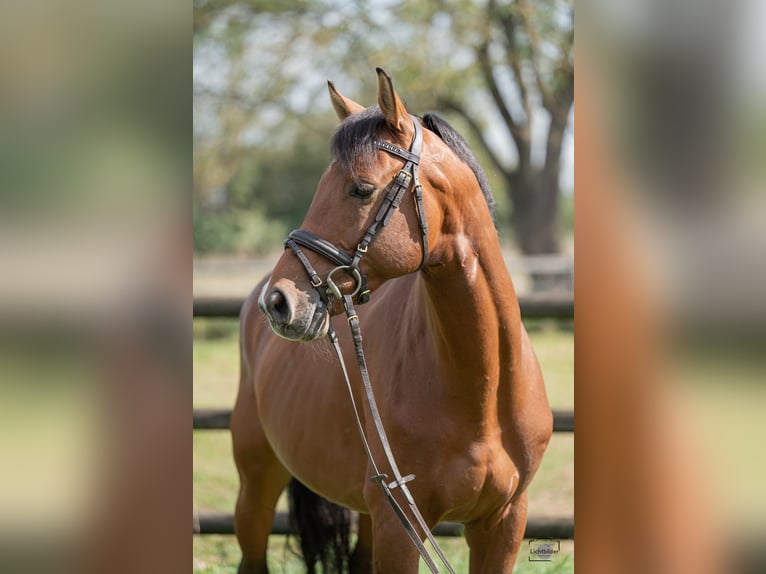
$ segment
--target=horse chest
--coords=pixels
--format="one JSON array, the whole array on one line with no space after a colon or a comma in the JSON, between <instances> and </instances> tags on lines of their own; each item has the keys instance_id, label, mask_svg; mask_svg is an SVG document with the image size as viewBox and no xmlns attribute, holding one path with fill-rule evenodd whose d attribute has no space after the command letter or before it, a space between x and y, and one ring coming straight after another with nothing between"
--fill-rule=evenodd
<instances>
[{"instance_id":1,"label":"horse chest","mask_svg":"<svg viewBox=\"0 0 766 574\"><path fill-rule=\"evenodd\" d=\"M445 519L467 521L483 516L503 506L511 499L519 482L519 473L504 445L498 422L486 416L486 404L476 397L452 392L456 388L436 363L428 362L428 352L415 357L381 353L372 360L376 379L388 383L376 391L382 400L383 418L392 440L395 455L404 474L413 473L432 499ZM486 383L485 377L473 374L476 381L463 380L462 392L475 381L476 388Z\"/></svg>"}]
</instances>

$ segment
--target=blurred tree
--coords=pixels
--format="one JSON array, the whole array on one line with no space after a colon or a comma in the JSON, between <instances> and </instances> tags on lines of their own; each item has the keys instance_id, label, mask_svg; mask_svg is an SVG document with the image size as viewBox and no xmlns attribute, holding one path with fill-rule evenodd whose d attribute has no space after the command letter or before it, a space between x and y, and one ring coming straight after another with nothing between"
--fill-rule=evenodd
<instances>
[{"instance_id":1,"label":"blurred tree","mask_svg":"<svg viewBox=\"0 0 766 574\"><path fill-rule=\"evenodd\" d=\"M321 134L321 152L326 154L331 115L324 81L332 77L343 92L365 105L375 101L372 67L385 66L412 110L420 112L435 109L454 116L453 121L468 129L467 138L478 145L477 152L490 161L489 175L495 186L501 184L510 203L510 222L520 249L528 255L559 252L559 176L564 135L570 124L573 99L573 0L448 0L384 4L369 1L317 0L279 2L259 0L197 0L194 11L195 49L195 155L201 159L200 170L218 174L195 182L195 199L210 204L232 180L244 181L239 169L270 172L249 178L253 193L238 190L223 196L244 208L250 200L265 203L265 212L281 218L272 202L288 198L275 195L269 183L280 165L291 165L274 157L282 153L305 159L311 156L306 135ZM295 166L279 188L295 185L312 191L321 172L322 161ZM304 211L310 196L300 195L305 202L298 209ZM254 160L260 167L243 167Z\"/></svg>"},{"instance_id":2,"label":"blurred tree","mask_svg":"<svg viewBox=\"0 0 766 574\"><path fill-rule=\"evenodd\" d=\"M573 6L567 3L521 0L506 2L489 0L487 4L487 18L475 47L477 65L493 104L511 141L515 144L517 160L514 165L503 159L468 103L448 94L440 96L440 103L463 117L505 181L505 187L513 205L511 221L520 249L526 254L544 254L560 252L559 228L559 181L563 140L568 124L574 96ZM533 123L547 121L543 158L535 162Z\"/></svg>"}]
</instances>

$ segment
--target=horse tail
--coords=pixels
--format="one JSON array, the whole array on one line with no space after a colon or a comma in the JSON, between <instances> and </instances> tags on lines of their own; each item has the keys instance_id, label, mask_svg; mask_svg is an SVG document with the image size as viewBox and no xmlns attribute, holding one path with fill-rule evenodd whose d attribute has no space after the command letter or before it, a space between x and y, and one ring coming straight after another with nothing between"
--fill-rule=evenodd
<instances>
[{"instance_id":1,"label":"horse tail","mask_svg":"<svg viewBox=\"0 0 766 574\"><path fill-rule=\"evenodd\" d=\"M351 515L350 511L323 498L294 478L290 482L288 488L290 526L292 531L297 533L302 556L307 568L308 574L316 574L317 562L321 565L323 574L344 574L349 571L351 553L350 540Z\"/></svg>"}]
</instances>

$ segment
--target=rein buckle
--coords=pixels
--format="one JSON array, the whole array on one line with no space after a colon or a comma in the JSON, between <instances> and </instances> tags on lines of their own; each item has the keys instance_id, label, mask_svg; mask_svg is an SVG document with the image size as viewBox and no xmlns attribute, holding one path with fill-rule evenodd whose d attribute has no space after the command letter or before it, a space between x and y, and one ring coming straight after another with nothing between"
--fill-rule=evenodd
<instances>
[{"instance_id":1,"label":"rein buckle","mask_svg":"<svg viewBox=\"0 0 766 574\"><path fill-rule=\"evenodd\" d=\"M388 484L389 489L393 489L399 487L415 479L415 474L409 474L396 481L394 481Z\"/></svg>"}]
</instances>

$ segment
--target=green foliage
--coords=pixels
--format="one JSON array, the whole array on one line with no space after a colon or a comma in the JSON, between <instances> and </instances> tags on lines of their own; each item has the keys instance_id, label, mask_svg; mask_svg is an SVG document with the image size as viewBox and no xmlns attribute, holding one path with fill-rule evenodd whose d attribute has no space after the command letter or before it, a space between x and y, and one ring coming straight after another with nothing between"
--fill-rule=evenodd
<instances>
[{"instance_id":1,"label":"green foliage","mask_svg":"<svg viewBox=\"0 0 766 574\"><path fill-rule=\"evenodd\" d=\"M329 161L328 141L331 130L329 125L325 134L316 133L288 145L245 150L236 170L223 192L225 209L205 208L205 197L195 198L194 221L194 250L198 254L222 253L257 254L267 252L279 246L290 229L299 227L309 206L319 180Z\"/></svg>"},{"instance_id":2,"label":"green foliage","mask_svg":"<svg viewBox=\"0 0 766 574\"><path fill-rule=\"evenodd\" d=\"M516 178L518 169L541 170L528 161L530 150L546 143L532 140L531 121L544 108L560 121L567 121L573 72L572 0L500 0L490 3L473 0L446 0L442 2L398 2L372 6L370 2L335 3L324 0L209 0L194 3L195 107L195 203L200 206L217 205L219 189L225 189L224 206L231 211L257 211L270 222L277 222L287 229L297 226L302 220L328 158L327 143L335 121L326 93L326 79L332 79L344 94L367 106L375 102L374 66L383 66L394 76L397 88L412 112L438 111L466 137L489 175L498 204L497 222L504 238L511 239L509 220L516 200L510 195L508 182L514 180L518 186L538 178L535 172ZM240 217L205 210L215 221L195 227L195 247L209 251L235 251L243 248L242 230L224 230L223 225Z\"/></svg>"},{"instance_id":3,"label":"green foliage","mask_svg":"<svg viewBox=\"0 0 766 574\"><path fill-rule=\"evenodd\" d=\"M259 210L246 211L242 210L230 210L222 212L208 212L195 208L193 215L193 241L195 253L203 254L224 253L251 254L261 254L270 251L281 242L287 232L287 228L283 222L276 220L270 219Z\"/></svg>"},{"instance_id":4,"label":"green foliage","mask_svg":"<svg viewBox=\"0 0 766 574\"><path fill-rule=\"evenodd\" d=\"M236 232L231 225L229 214L204 214L196 208L193 213L193 243L195 252L200 253L222 252L231 251L235 242Z\"/></svg>"},{"instance_id":5,"label":"green foliage","mask_svg":"<svg viewBox=\"0 0 766 574\"><path fill-rule=\"evenodd\" d=\"M329 163L328 142L331 128L321 138L317 135L296 141L293 147L287 150L268 148L252 152L242 164L230 186L232 190L230 196L232 204L238 208L247 209L258 208L271 220L279 220L285 227L294 228L299 226L303 219L313 196L322 173Z\"/></svg>"}]
</instances>

